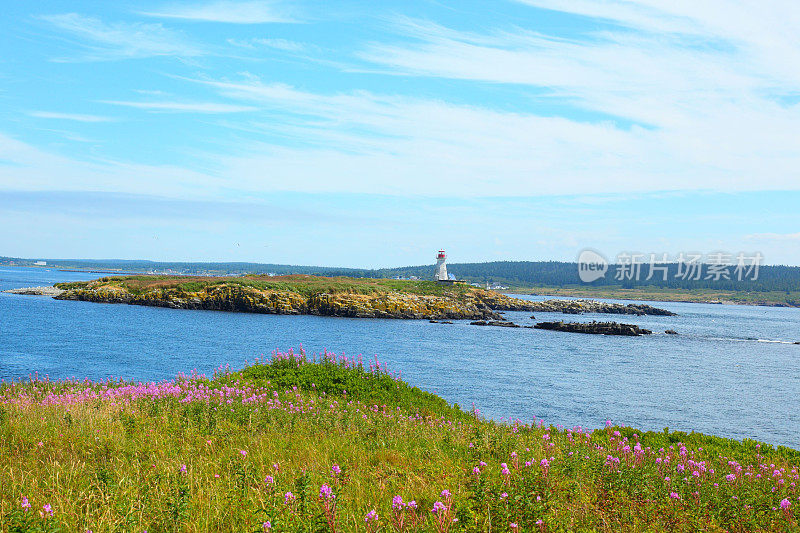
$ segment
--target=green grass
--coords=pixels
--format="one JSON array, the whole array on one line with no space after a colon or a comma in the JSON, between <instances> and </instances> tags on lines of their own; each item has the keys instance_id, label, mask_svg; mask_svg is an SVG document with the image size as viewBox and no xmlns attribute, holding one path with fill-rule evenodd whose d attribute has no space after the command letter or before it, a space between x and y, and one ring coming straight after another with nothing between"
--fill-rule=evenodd
<instances>
[{"instance_id":1,"label":"green grass","mask_svg":"<svg viewBox=\"0 0 800 533\"><path fill-rule=\"evenodd\" d=\"M295 292L307 297L319 293L343 293L370 294L392 292L408 293L422 295L459 295L473 289L467 285L457 284L444 285L430 280L404 280L314 276L300 275L278 276L205 277L154 275L133 275L135 276L104 277L95 281L60 283L55 286L65 290L103 285L121 287L136 295L149 290L172 288L188 292L196 292L218 285L235 285L263 290Z\"/></svg>"},{"instance_id":2,"label":"green grass","mask_svg":"<svg viewBox=\"0 0 800 533\"><path fill-rule=\"evenodd\" d=\"M645 432L610 426L590 433L537 424L502 424L481 420L372 366L327 356L315 361L291 352L235 372L221 371L211 379L195 375L160 384L37 381L0 386L0 531L149 531L264 531L268 521L272 531L515 531L577 531L797 531L799 452L749 441L741 442L693 433ZM416 503L416 508L392 503L397 496ZM378 521L364 521L373 509ZM335 499L323 498L327 485Z\"/></svg>"}]
</instances>

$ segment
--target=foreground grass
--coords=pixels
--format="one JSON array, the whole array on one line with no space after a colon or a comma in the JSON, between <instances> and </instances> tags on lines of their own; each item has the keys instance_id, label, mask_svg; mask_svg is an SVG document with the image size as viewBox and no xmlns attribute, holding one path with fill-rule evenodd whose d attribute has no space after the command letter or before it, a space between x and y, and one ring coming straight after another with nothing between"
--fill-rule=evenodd
<instances>
[{"instance_id":1,"label":"foreground grass","mask_svg":"<svg viewBox=\"0 0 800 533\"><path fill-rule=\"evenodd\" d=\"M740 442L697 434L647 433L611 426L591 432L533 424L498 424L480 419L400 381L380 367L326 355L314 363L292 352L235 373L222 370L211 379L195 375L157 384L29 381L0 387L0 530L7 531L374 531L617 531L622 530L797 531L799 452L746 441Z\"/></svg>"}]
</instances>

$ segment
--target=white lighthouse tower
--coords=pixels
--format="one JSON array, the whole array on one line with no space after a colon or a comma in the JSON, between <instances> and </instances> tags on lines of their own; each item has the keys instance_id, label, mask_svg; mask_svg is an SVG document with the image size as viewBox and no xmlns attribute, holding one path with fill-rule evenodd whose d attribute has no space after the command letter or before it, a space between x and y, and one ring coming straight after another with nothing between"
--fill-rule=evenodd
<instances>
[{"instance_id":1,"label":"white lighthouse tower","mask_svg":"<svg viewBox=\"0 0 800 533\"><path fill-rule=\"evenodd\" d=\"M444 250L439 250L437 256L434 279L438 281L445 281L449 280L446 267L446 255Z\"/></svg>"}]
</instances>

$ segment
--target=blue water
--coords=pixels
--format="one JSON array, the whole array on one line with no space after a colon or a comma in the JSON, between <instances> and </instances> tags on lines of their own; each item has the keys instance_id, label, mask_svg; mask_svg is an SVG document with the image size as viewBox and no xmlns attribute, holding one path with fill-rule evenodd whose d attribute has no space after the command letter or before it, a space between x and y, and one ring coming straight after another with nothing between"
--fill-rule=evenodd
<instances>
[{"instance_id":1,"label":"blue water","mask_svg":"<svg viewBox=\"0 0 800 533\"><path fill-rule=\"evenodd\" d=\"M68 301L0 293L0 379L22 378L35 371L56 378L71 377L101 379L111 376L134 380L161 380L195 368L209 374L222 363L237 367L275 349L303 346L309 353L327 349L352 355L377 356L407 381L468 408L475 404L485 417L531 420L534 416L554 425L600 427L606 420L647 430L678 429L738 438L750 438L800 449L800 345L790 344L800 339L800 309L672 303L653 303L680 314L676 317L622 317L659 334L645 337L612 337L533 330L468 326L464 321L449 326L418 321L263 315L168 309ZM28 268L0 268L0 290L99 277L91 274ZM535 320L609 320L608 315L569 315L538 313ZM508 312L506 317L520 324L532 324L529 313ZM679 336L663 335L665 328L678 330Z\"/></svg>"}]
</instances>

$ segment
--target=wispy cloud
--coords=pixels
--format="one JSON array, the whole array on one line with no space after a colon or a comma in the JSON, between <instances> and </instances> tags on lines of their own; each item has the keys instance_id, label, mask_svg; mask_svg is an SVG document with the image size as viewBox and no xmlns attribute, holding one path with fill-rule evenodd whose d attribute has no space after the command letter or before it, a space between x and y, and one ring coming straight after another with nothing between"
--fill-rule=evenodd
<instances>
[{"instance_id":1,"label":"wispy cloud","mask_svg":"<svg viewBox=\"0 0 800 533\"><path fill-rule=\"evenodd\" d=\"M72 35L77 41L77 45L85 51L76 57L64 57L53 59L58 62L97 61L142 58L161 56L174 56L180 58L194 57L204 55L205 51L201 46L188 40L183 34L167 28L159 23L148 24L135 22L123 22L107 23L97 18L84 16L76 13L49 15L40 18L67 34Z\"/></svg>"},{"instance_id":2,"label":"wispy cloud","mask_svg":"<svg viewBox=\"0 0 800 533\"><path fill-rule=\"evenodd\" d=\"M103 116L86 114L77 114L56 112L40 111L32 111L27 114L32 117L49 119L66 120L89 123L108 122L114 120L113 118Z\"/></svg>"},{"instance_id":3,"label":"wispy cloud","mask_svg":"<svg viewBox=\"0 0 800 533\"><path fill-rule=\"evenodd\" d=\"M251 106L238 105L210 102L150 102L128 101L102 100L100 103L129 107L156 112L174 112L207 113L211 114L222 113L231 113L255 111L259 108Z\"/></svg>"},{"instance_id":4,"label":"wispy cloud","mask_svg":"<svg viewBox=\"0 0 800 533\"><path fill-rule=\"evenodd\" d=\"M482 31L462 31L428 21L406 18L395 19L396 38L373 43L358 55L367 62L399 75L440 78L506 85L548 110L557 105L571 134L570 153L544 154L547 160L561 159L561 175L587 166L578 161L593 161L599 180L613 187L620 179L600 177L616 167L623 173L637 173L654 190L680 188L798 187L800 158L796 145L800 106L788 104L783 96L800 92L800 71L788 66L800 63L800 42L788 37L800 22L800 14L792 1L776 2L768 10L755 3L731 4L722 0L702 3L611 0L607 2L526 0L529 5L595 18L591 33L564 38L517 27ZM582 138L577 122L605 123L615 130L614 143L599 143ZM598 143L607 145L606 157L594 156ZM696 184L686 183L689 174Z\"/></svg>"},{"instance_id":5,"label":"wispy cloud","mask_svg":"<svg viewBox=\"0 0 800 533\"><path fill-rule=\"evenodd\" d=\"M753 161L731 173L730 164L722 157L732 156L725 146L707 154L707 146L686 146L678 156L663 146L676 140L657 129L635 128L620 129L609 123L579 122L560 117L545 117L531 113L509 112L475 106L457 105L435 100L377 94L364 91L322 95L283 84L265 83L251 77L241 81L217 80L194 80L216 89L224 97L260 105L271 120L250 121L249 132L281 139L283 147L254 141L248 152L219 158L245 187L268 184L257 169L269 168L273 185L301 190L337 190L353 192L380 192L469 196L504 196L545 194L654 191L659 190L725 190L794 189L799 185L791 165L800 164L800 155L787 152L783 161L772 162L773 168L786 164L787 172L774 174L768 184L759 178L764 170Z\"/></svg>"},{"instance_id":6,"label":"wispy cloud","mask_svg":"<svg viewBox=\"0 0 800 533\"><path fill-rule=\"evenodd\" d=\"M290 14L288 8L281 2L263 1L220 1L205 3L191 3L173 4L156 11L141 12L141 14L154 17L179 19L204 22L215 22L241 24L288 23L297 22L296 18Z\"/></svg>"},{"instance_id":7,"label":"wispy cloud","mask_svg":"<svg viewBox=\"0 0 800 533\"><path fill-rule=\"evenodd\" d=\"M295 41L277 38L254 38L248 40L228 39L228 43L238 47L254 50L260 47L266 47L288 52L301 52L307 49L309 45Z\"/></svg>"},{"instance_id":8,"label":"wispy cloud","mask_svg":"<svg viewBox=\"0 0 800 533\"><path fill-rule=\"evenodd\" d=\"M767 241L790 242L800 241L800 232L798 233L789 233L785 234L775 233L766 233L750 234L745 236L745 239L756 241Z\"/></svg>"}]
</instances>

